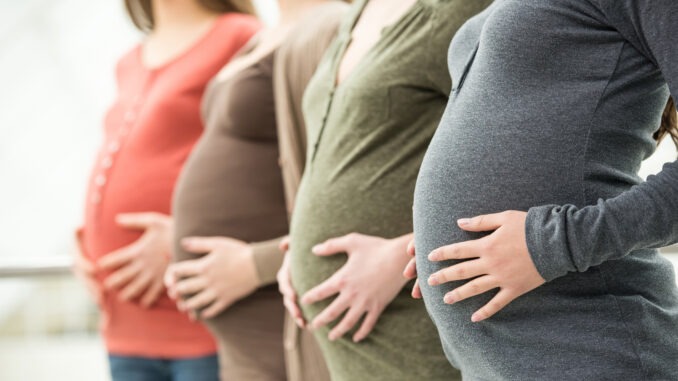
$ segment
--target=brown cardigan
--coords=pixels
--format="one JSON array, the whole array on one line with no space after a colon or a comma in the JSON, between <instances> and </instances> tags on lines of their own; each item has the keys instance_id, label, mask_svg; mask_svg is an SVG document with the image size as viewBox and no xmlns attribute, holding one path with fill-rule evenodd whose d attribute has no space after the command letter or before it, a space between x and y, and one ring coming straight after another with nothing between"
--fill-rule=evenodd
<instances>
[{"instance_id":1,"label":"brown cardigan","mask_svg":"<svg viewBox=\"0 0 678 381\"><path fill-rule=\"evenodd\" d=\"M287 210L291 214L304 168L306 156L306 129L301 105L304 91L325 51L335 36L339 24L349 7L345 2L331 1L316 7L303 19L278 50L274 68L274 90L277 118L277 125L280 154L280 162L284 183ZM329 381L330 377L322 354L312 333L298 328L293 320L288 315L285 325L284 336L285 358L288 381ZM277 271L279 265L272 260L268 262L271 272Z\"/></svg>"},{"instance_id":2,"label":"brown cardigan","mask_svg":"<svg viewBox=\"0 0 678 381\"><path fill-rule=\"evenodd\" d=\"M303 172L306 154L306 129L301 108L303 93L327 47L335 36L339 23L349 6L345 3L338 1L332 1L317 7L292 30L287 38L277 50L273 73L274 92L279 148L279 163L281 168L288 214L291 215L297 191ZM268 241L252 244L258 271L262 285L275 282L277 272L282 264L283 257L278 249L281 238Z\"/></svg>"}]
</instances>

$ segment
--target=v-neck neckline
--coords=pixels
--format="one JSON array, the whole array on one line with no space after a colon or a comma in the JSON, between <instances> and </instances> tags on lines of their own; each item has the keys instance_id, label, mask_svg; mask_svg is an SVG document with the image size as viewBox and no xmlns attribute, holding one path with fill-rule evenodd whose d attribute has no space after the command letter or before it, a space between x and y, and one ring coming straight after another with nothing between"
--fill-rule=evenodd
<instances>
[{"instance_id":1,"label":"v-neck neckline","mask_svg":"<svg viewBox=\"0 0 678 381\"><path fill-rule=\"evenodd\" d=\"M386 39L390 31L394 29L404 21L407 16L418 8L422 0L415 0L413 4L394 22L385 26L381 29L379 38L360 59L353 68L346 76L343 80L339 81L339 72L347 51L353 40L353 32L356 26L362 17L369 0L364 0L359 9L358 15L353 21L348 31L348 35L342 43L340 50L339 48L338 56L334 63L332 70L332 88L335 92L343 86L348 81L355 76L355 72L362 68L366 63L368 59Z\"/></svg>"}]
</instances>

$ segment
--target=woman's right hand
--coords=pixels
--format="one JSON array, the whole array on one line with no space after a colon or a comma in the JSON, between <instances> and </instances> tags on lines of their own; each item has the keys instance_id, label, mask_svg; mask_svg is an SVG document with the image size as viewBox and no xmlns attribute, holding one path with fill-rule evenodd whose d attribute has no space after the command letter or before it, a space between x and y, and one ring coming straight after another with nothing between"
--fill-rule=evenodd
<instances>
[{"instance_id":1,"label":"woman's right hand","mask_svg":"<svg viewBox=\"0 0 678 381\"><path fill-rule=\"evenodd\" d=\"M290 257L288 253L290 244L289 237L287 237L281 241L280 248L284 253L285 257L281 266L277 274L277 279L279 290L283 297L284 305L297 324L301 328L305 328L306 324L301 311L297 303L298 297L292 285L290 273Z\"/></svg>"},{"instance_id":2,"label":"woman's right hand","mask_svg":"<svg viewBox=\"0 0 678 381\"><path fill-rule=\"evenodd\" d=\"M96 273L96 269L93 263L86 258L83 250L81 236L80 232L76 232L75 236L76 246L76 251L72 268L74 275L83 283L91 297L94 299L97 304L101 304L103 297L103 293L101 285L97 281L95 277Z\"/></svg>"},{"instance_id":3,"label":"woman's right hand","mask_svg":"<svg viewBox=\"0 0 678 381\"><path fill-rule=\"evenodd\" d=\"M414 238L408 243L407 250L407 254L412 257L404 270L403 275L406 279L413 279L417 278L413 288L411 294L413 298L418 299L422 298L421 290L419 284L419 280L417 277L417 274L415 252Z\"/></svg>"}]
</instances>

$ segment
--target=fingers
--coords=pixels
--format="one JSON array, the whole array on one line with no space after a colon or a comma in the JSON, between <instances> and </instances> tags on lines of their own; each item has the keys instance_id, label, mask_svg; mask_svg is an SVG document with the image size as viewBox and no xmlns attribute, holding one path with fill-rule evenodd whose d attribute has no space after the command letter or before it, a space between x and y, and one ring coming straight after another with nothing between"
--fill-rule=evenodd
<instances>
[{"instance_id":1,"label":"fingers","mask_svg":"<svg viewBox=\"0 0 678 381\"><path fill-rule=\"evenodd\" d=\"M193 260L188 260L172 264L170 267L172 273L172 277L174 280L186 278L192 277L203 274L206 270L205 258Z\"/></svg>"},{"instance_id":2,"label":"fingers","mask_svg":"<svg viewBox=\"0 0 678 381\"><path fill-rule=\"evenodd\" d=\"M411 295L414 299L422 299L422 295L421 290L419 283L419 279L417 279L412 290Z\"/></svg>"},{"instance_id":3,"label":"fingers","mask_svg":"<svg viewBox=\"0 0 678 381\"><path fill-rule=\"evenodd\" d=\"M416 259L412 258L408 263L406 267L403 272L403 276L407 279L413 279L417 277L416 263Z\"/></svg>"},{"instance_id":4,"label":"fingers","mask_svg":"<svg viewBox=\"0 0 678 381\"><path fill-rule=\"evenodd\" d=\"M152 284L153 280L152 274L143 270L141 273L130 282L121 290L119 294L119 298L124 301L128 301L133 299L140 295L144 291Z\"/></svg>"},{"instance_id":5,"label":"fingers","mask_svg":"<svg viewBox=\"0 0 678 381\"><path fill-rule=\"evenodd\" d=\"M301 310L297 304L297 294L291 282L289 270L289 257L287 254L277 275L278 286L280 292L283 296L283 302L286 309L297 325L301 328L305 328L306 324Z\"/></svg>"},{"instance_id":6,"label":"fingers","mask_svg":"<svg viewBox=\"0 0 678 381\"><path fill-rule=\"evenodd\" d=\"M379 317L384 309L379 310L369 311L365 317L361 326L357 332L353 335L353 341L357 343L361 341L368 336L376 324Z\"/></svg>"},{"instance_id":7,"label":"fingers","mask_svg":"<svg viewBox=\"0 0 678 381\"><path fill-rule=\"evenodd\" d=\"M147 308L151 307L155 303L162 293L164 287L161 279L155 279L151 284L144 294L141 299L141 303L142 307Z\"/></svg>"},{"instance_id":8,"label":"fingers","mask_svg":"<svg viewBox=\"0 0 678 381\"><path fill-rule=\"evenodd\" d=\"M98 282L92 277L86 274L82 273L76 272L76 276L84 283L85 287L90 295L95 301L99 305L103 299L103 292Z\"/></svg>"},{"instance_id":9,"label":"fingers","mask_svg":"<svg viewBox=\"0 0 678 381\"><path fill-rule=\"evenodd\" d=\"M495 280L490 276L483 276L472 280L465 284L447 293L444 298L444 302L448 304L452 304L466 299L486 292L498 286Z\"/></svg>"},{"instance_id":10,"label":"fingers","mask_svg":"<svg viewBox=\"0 0 678 381\"><path fill-rule=\"evenodd\" d=\"M431 275L428 279L428 284L434 286L453 281L468 279L487 274L487 268L481 260L471 260L465 262L459 263L436 272Z\"/></svg>"},{"instance_id":11,"label":"fingers","mask_svg":"<svg viewBox=\"0 0 678 381\"><path fill-rule=\"evenodd\" d=\"M163 279L165 287L169 290L173 289L178 279L175 274L173 270L173 265L170 265L165 272Z\"/></svg>"},{"instance_id":12,"label":"fingers","mask_svg":"<svg viewBox=\"0 0 678 381\"><path fill-rule=\"evenodd\" d=\"M408 242L407 250L406 250L408 255L414 257L416 253L415 252L415 244L414 239L413 239Z\"/></svg>"},{"instance_id":13,"label":"fingers","mask_svg":"<svg viewBox=\"0 0 678 381\"><path fill-rule=\"evenodd\" d=\"M477 216L472 218L462 218L457 221L459 227L466 231L479 232L494 230L498 229L503 223L506 219L509 212L503 212L501 213L489 214Z\"/></svg>"},{"instance_id":14,"label":"fingers","mask_svg":"<svg viewBox=\"0 0 678 381\"><path fill-rule=\"evenodd\" d=\"M136 245L132 244L112 252L103 256L97 263L98 267L103 269L108 270L114 269L122 266L132 261L140 252Z\"/></svg>"},{"instance_id":15,"label":"fingers","mask_svg":"<svg viewBox=\"0 0 678 381\"><path fill-rule=\"evenodd\" d=\"M350 305L351 300L343 295L340 295L326 308L319 314L316 317L311 324L311 329L317 329L328 324L333 321L337 319Z\"/></svg>"},{"instance_id":16,"label":"fingers","mask_svg":"<svg viewBox=\"0 0 678 381\"><path fill-rule=\"evenodd\" d=\"M303 317L301 310L296 302L296 296L285 295L283 298L283 302L286 309L290 314L293 319L294 319L296 324L301 328L306 328L306 323Z\"/></svg>"},{"instance_id":17,"label":"fingers","mask_svg":"<svg viewBox=\"0 0 678 381\"><path fill-rule=\"evenodd\" d=\"M209 319L216 316L227 308L231 304L225 299L218 299L208 307L201 312L200 316L205 319Z\"/></svg>"},{"instance_id":18,"label":"fingers","mask_svg":"<svg viewBox=\"0 0 678 381\"><path fill-rule=\"evenodd\" d=\"M187 251L192 253L203 254L213 251L224 241L221 237L189 237L181 240L181 244L183 248Z\"/></svg>"},{"instance_id":19,"label":"fingers","mask_svg":"<svg viewBox=\"0 0 678 381\"><path fill-rule=\"evenodd\" d=\"M471 318L472 322L479 322L488 318L492 316L498 312L502 309L518 296L506 290L502 290L484 306L473 314Z\"/></svg>"},{"instance_id":20,"label":"fingers","mask_svg":"<svg viewBox=\"0 0 678 381\"><path fill-rule=\"evenodd\" d=\"M366 311L363 307L353 306L348 311L343 318L330 332L328 336L329 340L332 341L336 340L341 337L355 326Z\"/></svg>"},{"instance_id":21,"label":"fingers","mask_svg":"<svg viewBox=\"0 0 678 381\"><path fill-rule=\"evenodd\" d=\"M322 283L310 290L305 293L302 297L301 302L307 305L312 304L330 297L340 292L341 286L340 278L343 276L338 272Z\"/></svg>"},{"instance_id":22,"label":"fingers","mask_svg":"<svg viewBox=\"0 0 678 381\"><path fill-rule=\"evenodd\" d=\"M199 293L208 287L207 278L200 276L195 277L187 278L180 281L176 283L174 289L178 296L186 296Z\"/></svg>"},{"instance_id":23,"label":"fingers","mask_svg":"<svg viewBox=\"0 0 678 381\"><path fill-rule=\"evenodd\" d=\"M133 263L129 265L119 269L115 272L107 277L104 282L105 289L116 289L128 283L136 276L141 272L141 268L138 263Z\"/></svg>"},{"instance_id":24,"label":"fingers","mask_svg":"<svg viewBox=\"0 0 678 381\"><path fill-rule=\"evenodd\" d=\"M214 302L217 298L216 293L212 289L208 288L197 294L191 297L185 301L180 303L180 307L183 311L196 310L201 309L209 305Z\"/></svg>"},{"instance_id":25,"label":"fingers","mask_svg":"<svg viewBox=\"0 0 678 381\"><path fill-rule=\"evenodd\" d=\"M444 246L434 250L429 254L428 259L434 262L455 259L467 259L480 257L486 250L486 244L488 240L488 237L484 237L480 239L461 242L450 245Z\"/></svg>"},{"instance_id":26,"label":"fingers","mask_svg":"<svg viewBox=\"0 0 678 381\"><path fill-rule=\"evenodd\" d=\"M312 251L315 255L324 256L333 255L339 253L343 253L348 252L355 240L357 240L359 235L355 233L352 233L347 235L340 237L330 239L313 247Z\"/></svg>"},{"instance_id":27,"label":"fingers","mask_svg":"<svg viewBox=\"0 0 678 381\"><path fill-rule=\"evenodd\" d=\"M131 229L141 230L145 230L152 226L154 226L167 223L170 217L159 213L149 212L147 213L124 213L116 215L116 223L120 226Z\"/></svg>"},{"instance_id":28,"label":"fingers","mask_svg":"<svg viewBox=\"0 0 678 381\"><path fill-rule=\"evenodd\" d=\"M96 273L96 269L93 263L80 254L77 254L74 259L73 264L73 271L81 273L85 275L92 276Z\"/></svg>"},{"instance_id":29,"label":"fingers","mask_svg":"<svg viewBox=\"0 0 678 381\"><path fill-rule=\"evenodd\" d=\"M289 250L290 244L290 240L289 236L286 236L280 241L279 246L280 251L285 252L286 252Z\"/></svg>"},{"instance_id":30,"label":"fingers","mask_svg":"<svg viewBox=\"0 0 678 381\"><path fill-rule=\"evenodd\" d=\"M77 278L81 280L84 284L89 293L96 303L100 304L103 298L103 292L101 286L95 278L96 269L92 262L83 256L82 251L81 251L75 255L72 267L72 270Z\"/></svg>"}]
</instances>

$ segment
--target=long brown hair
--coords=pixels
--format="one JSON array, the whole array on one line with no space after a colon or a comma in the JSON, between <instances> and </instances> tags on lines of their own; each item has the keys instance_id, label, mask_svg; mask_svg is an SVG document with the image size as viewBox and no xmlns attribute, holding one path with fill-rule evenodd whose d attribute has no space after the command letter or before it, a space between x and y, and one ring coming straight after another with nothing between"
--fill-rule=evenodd
<instances>
[{"instance_id":1,"label":"long brown hair","mask_svg":"<svg viewBox=\"0 0 678 381\"><path fill-rule=\"evenodd\" d=\"M668 101L662 116L661 124L659 130L655 132L654 137L658 143L662 141L666 136L670 136L677 148L678 146L678 116L674 100L670 97Z\"/></svg>"},{"instance_id":2,"label":"long brown hair","mask_svg":"<svg viewBox=\"0 0 678 381\"><path fill-rule=\"evenodd\" d=\"M135 26L143 32L148 32L154 29L154 21L151 0L124 0L126 10ZM254 8L250 0L197 0L202 7L211 11L218 13L225 13L230 12L250 14L255 14Z\"/></svg>"}]
</instances>

